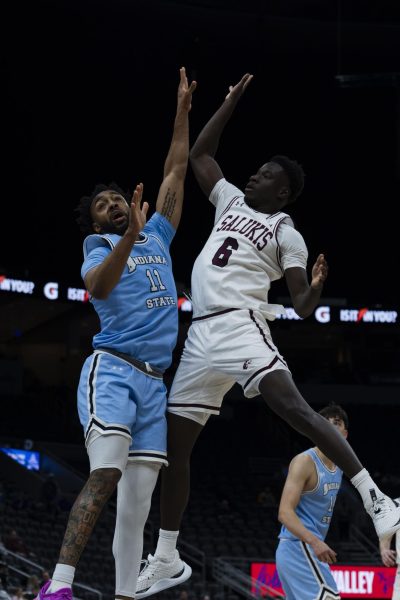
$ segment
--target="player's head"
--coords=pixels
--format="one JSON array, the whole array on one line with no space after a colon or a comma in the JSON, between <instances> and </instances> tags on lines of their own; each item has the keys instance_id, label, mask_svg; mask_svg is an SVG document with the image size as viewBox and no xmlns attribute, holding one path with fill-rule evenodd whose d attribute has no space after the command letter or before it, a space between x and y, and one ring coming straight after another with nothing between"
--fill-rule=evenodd
<instances>
[{"instance_id":1,"label":"player's head","mask_svg":"<svg viewBox=\"0 0 400 600\"><path fill-rule=\"evenodd\" d=\"M269 212L275 212L281 210L287 205L293 203L302 191L304 186L304 172L300 164L282 155L277 155L272 157L269 161L260 167L256 174L251 177L245 189L245 199L247 204L254 209Z\"/></svg>"},{"instance_id":2,"label":"player's head","mask_svg":"<svg viewBox=\"0 0 400 600\"><path fill-rule=\"evenodd\" d=\"M129 222L129 195L125 192L114 182L107 186L102 184L97 185L90 196L83 196L75 210L76 214L76 219L81 231L85 236L94 233L115 233L121 235L125 232Z\"/></svg>"},{"instance_id":3,"label":"player's head","mask_svg":"<svg viewBox=\"0 0 400 600\"><path fill-rule=\"evenodd\" d=\"M349 420L347 414L341 406L333 402L332 402L320 410L319 413L321 415L331 422L340 432L347 439L348 431Z\"/></svg>"}]
</instances>

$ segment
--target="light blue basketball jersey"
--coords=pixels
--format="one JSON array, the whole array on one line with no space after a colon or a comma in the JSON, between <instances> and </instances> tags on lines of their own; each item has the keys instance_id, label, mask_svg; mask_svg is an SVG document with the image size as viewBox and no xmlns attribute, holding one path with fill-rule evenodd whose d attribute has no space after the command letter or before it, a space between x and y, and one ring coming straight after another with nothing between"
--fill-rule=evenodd
<instances>
[{"instance_id":1,"label":"light blue basketball jersey","mask_svg":"<svg viewBox=\"0 0 400 600\"><path fill-rule=\"evenodd\" d=\"M331 520L335 503L342 479L342 471L336 466L333 471L329 470L318 456L314 449L309 449L303 453L310 456L315 463L318 479L317 484L314 490L303 492L299 503L295 511L305 527L323 541L327 534ZM283 525L279 537L281 539L289 539L294 540L298 539Z\"/></svg>"},{"instance_id":2,"label":"light blue basketball jersey","mask_svg":"<svg viewBox=\"0 0 400 600\"><path fill-rule=\"evenodd\" d=\"M173 275L169 247L176 230L161 214L156 212L146 224L132 250L119 282L105 300L90 298L100 320L101 330L93 338L93 349L108 348L124 353L161 370L165 370L171 363L173 350L176 343L178 328L177 293ZM101 264L122 237L115 234L95 235L87 236L84 242L84 260L81 271L83 279L89 270Z\"/></svg>"}]
</instances>

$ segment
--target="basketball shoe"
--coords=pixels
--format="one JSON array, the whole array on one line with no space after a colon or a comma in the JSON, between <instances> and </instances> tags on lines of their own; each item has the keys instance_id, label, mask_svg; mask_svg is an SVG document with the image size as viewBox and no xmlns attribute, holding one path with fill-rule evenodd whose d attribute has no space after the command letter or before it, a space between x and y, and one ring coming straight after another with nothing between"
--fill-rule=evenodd
<instances>
[{"instance_id":1,"label":"basketball shoe","mask_svg":"<svg viewBox=\"0 0 400 600\"><path fill-rule=\"evenodd\" d=\"M63 588L53 593L46 593L51 584L51 580L49 580L40 590L38 594L34 600L73 600L72 589L68 587Z\"/></svg>"},{"instance_id":2,"label":"basketball shoe","mask_svg":"<svg viewBox=\"0 0 400 600\"><path fill-rule=\"evenodd\" d=\"M161 591L180 584L189 579L192 573L191 567L180 558L177 550L175 549L172 561L170 560L149 554L144 566L139 575L137 585L135 597L137 599L144 598Z\"/></svg>"},{"instance_id":3,"label":"basketball shoe","mask_svg":"<svg viewBox=\"0 0 400 600\"><path fill-rule=\"evenodd\" d=\"M371 517L377 534L379 539L384 539L392 536L396 531L400 529L400 503L399 498L393 500L389 497L385 495L378 497L373 489L370 492L372 502L371 506L367 508L367 512Z\"/></svg>"}]
</instances>

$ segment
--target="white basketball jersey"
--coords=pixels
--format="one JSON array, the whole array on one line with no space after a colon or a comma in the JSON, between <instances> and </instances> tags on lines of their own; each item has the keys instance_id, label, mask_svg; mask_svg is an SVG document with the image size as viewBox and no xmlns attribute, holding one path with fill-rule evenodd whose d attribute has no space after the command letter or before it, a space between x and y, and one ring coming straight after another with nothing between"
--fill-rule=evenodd
<instances>
[{"instance_id":1,"label":"white basketball jersey","mask_svg":"<svg viewBox=\"0 0 400 600\"><path fill-rule=\"evenodd\" d=\"M282 278L285 270L290 267L300 267L306 269L308 253L303 237L291 226L282 222L289 216L284 213L264 214L253 209L246 204L243 192L222 178L217 182L210 195L210 200L216 207L215 223L209 238L195 262L192 273L192 286L193 316L197 317L228 308L243 308L261 311L267 319L273 320L277 314L285 312L282 306L268 304L268 294L272 281Z\"/></svg>"}]
</instances>

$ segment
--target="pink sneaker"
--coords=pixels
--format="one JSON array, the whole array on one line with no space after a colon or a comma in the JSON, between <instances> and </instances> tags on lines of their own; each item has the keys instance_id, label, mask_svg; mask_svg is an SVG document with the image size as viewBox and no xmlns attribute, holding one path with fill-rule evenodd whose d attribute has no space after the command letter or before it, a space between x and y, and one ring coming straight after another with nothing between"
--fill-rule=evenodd
<instances>
[{"instance_id":1,"label":"pink sneaker","mask_svg":"<svg viewBox=\"0 0 400 600\"><path fill-rule=\"evenodd\" d=\"M40 590L35 600L73 600L72 589L68 587L60 589L53 593L46 593L51 584L51 580L49 580Z\"/></svg>"}]
</instances>

